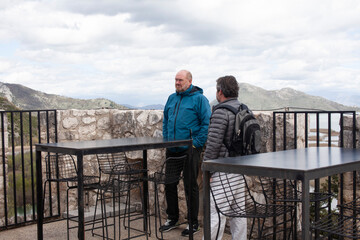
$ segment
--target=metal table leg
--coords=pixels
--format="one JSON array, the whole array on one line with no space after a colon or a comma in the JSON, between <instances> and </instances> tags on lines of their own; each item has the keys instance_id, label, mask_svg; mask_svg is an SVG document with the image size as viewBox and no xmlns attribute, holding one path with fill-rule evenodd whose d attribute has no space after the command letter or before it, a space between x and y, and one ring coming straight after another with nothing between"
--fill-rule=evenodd
<instances>
[{"instance_id":1,"label":"metal table leg","mask_svg":"<svg viewBox=\"0 0 360 240\"><path fill-rule=\"evenodd\" d=\"M305 240L309 240L310 238L310 213L309 193L310 195L309 180L307 179L303 179L302 182L302 192L303 190L302 199L302 239Z\"/></svg>"},{"instance_id":2,"label":"metal table leg","mask_svg":"<svg viewBox=\"0 0 360 240\"><path fill-rule=\"evenodd\" d=\"M210 176L209 171L204 171L203 174L203 178L204 202L203 208L204 214L203 218L204 230L204 238L205 240L209 240L211 239L210 226Z\"/></svg>"}]
</instances>

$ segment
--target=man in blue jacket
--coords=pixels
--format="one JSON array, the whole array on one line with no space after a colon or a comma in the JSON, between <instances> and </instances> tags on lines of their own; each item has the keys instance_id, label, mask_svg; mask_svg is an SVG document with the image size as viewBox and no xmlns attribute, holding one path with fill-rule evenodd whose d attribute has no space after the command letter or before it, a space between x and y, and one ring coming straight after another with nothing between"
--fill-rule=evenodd
<instances>
[{"instance_id":1,"label":"man in blue jacket","mask_svg":"<svg viewBox=\"0 0 360 240\"><path fill-rule=\"evenodd\" d=\"M193 157L189 167L188 160L186 161L183 169L185 193L187 197L190 190L191 192L191 198L188 202L188 208L190 208L192 219L193 234L199 231L198 217L199 207L199 188L196 180L198 176L200 156L207 137L208 126L211 113L209 102L203 94L203 90L196 86L192 85L192 76L190 72L186 70L180 70L175 77L175 84L176 92L170 95L164 108L163 127L163 136L167 139L189 139L191 131L193 141ZM165 185L165 192L167 204L167 211L168 218L166 223L158 229L162 232L166 232L176 228L179 224L179 211L178 202L177 183ZM166 157L175 157L187 154L187 147L167 148ZM189 236L189 225L182 233L182 236ZM190 172L193 174L192 179L193 179L191 189L189 189Z\"/></svg>"}]
</instances>

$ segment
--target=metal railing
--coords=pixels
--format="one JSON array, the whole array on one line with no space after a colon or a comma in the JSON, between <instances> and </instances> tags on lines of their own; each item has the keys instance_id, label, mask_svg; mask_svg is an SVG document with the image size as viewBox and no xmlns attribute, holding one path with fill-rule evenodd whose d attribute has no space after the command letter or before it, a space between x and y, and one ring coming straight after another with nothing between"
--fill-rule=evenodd
<instances>
[{"instance_id":1,"label":"metal railing","mask_svg":"<svg viewBox=\"0 0 360 240\"><path fill-rule=\"evenodd\" d=\"M36 174L35 151L34 147L36 143L47 142L57 142L57 133L56 110L27 110L23 111L0 111L0 124L1 132L0 137L1 147L0 152L1 156L0 165L1 172L0 201L0 229L19 226L36 221ZM51 212L52 217L60 213L55 214Z\"/></svg>"},{"instance_id":2,"label":"metal railing","mask_svg":"<svg viewBox=\"0 0 360 240\"><path fill-rule=\"evenodd\" d=\"M58 142L58 132L56 110L35 110L33 111L0 111L0 121L1 134L0 138L1 146L0 152L1 156L0 165L0 203L0 230L33 222L36 220L36 190L34 147L36 143L47 142ZM352 119L352 147L356 147L356 112L352 111L278 111L273 113L273 151L284 150L292 148L297 148L300 144L298 141L298 136L302 135L304 140L304 147L319 146L334 146L334 141L338 141L340 147L344 147L344 116L350 116ZM46 199L48 206L47 217L56 217L60 216L60 194L59 185L49 188ZM339 181L340 187L340 201L343 201L344 178L342 174ZM353 189L354 196L356 196L356 171L353 175L354 188ZM320 188L320 183L318 179L315 182L315 191ZM331 175L328 179L329 185L329 191L331 191ZM52 195L55 196L56 203L52 201ZM333 130L333 125L338 126L338 129ZM279 127L283 128L279 132ZM281 145L279 138L283 142ZM305 132L299 132L300 129ZM292 133L291 137L288 132ZM328 136L323 137L324 134Z\"/></svg>"},{"instance_id":3,"label":"metal railing","mask_svg":"<svg viewBox=\"0 0 360 240\"><path fill-rule=\"evenodd\" d=\"M352 117L352 144L354 149L356 146L356 111L278 111L273 113L273 152L278 150L276 145L277 141L276 131L277 127L276 122L278 115L282 116L283 138L283 143L287 143L287 120L291 118L293 121L294 143L293 148L297 148L298 124L299 116L304 119L304 128L303 128L305 136L304 138L305 142L305 147L309 147L309 132L313 131L316 135L315 144L319 147L323 141L321 141L320 134L321 136L320 128L321 124L326 126L321 130L327 130L328 138L326 142L329 147L333 146L332 144L332 140L334 121L334 116L338 116L339 122L338 124L334 123L339 126L339 141L340 139L339 147L344 147L344 141L343 143L344 135L344 116L347 115ZM287 150L287 144L283 144L283 150ZM311 124L313 119L313 127L312 129ZM325 118L320 119L323 116L327 117Z\"/></svg>"},{"instance_id":4,"label":"metal railing","mask_svg":"<svg viewBox=\"0 0 360 240\"><path fill-rule=\"evenodd\" d=\"M319 147L332 147L336 146L340 147L349 147L356 148L356 111L278 111L273 113L273 151L292 149L296 149L301 145L298 141L299 135L305 143L302 147L306 148L314 146ZM321 216L321 211L325 208L328 213L334 210L331 204L331 201L340 201L339 204L344 204L344 174L340 174L339 179L335 176L328 176L325 181L327 184L327 193L334 193L333 185L334 181L339 184L337 196L337 199L333 198L328 200L327 204L321 206L319 202L314 203L313 216L316 222ZM345 116L351 119L351 127L348 126L348 131L351 132L351 138L345 146L344 139L344 130L345 132L344 119ZM352 175L352 194L354 201L356 197L357 172L353 170ZM320 192L321 184L320 179L315 179L313 184L314 187L313 192ZM315 230L315 239L319 233ZM298 132L299 129L303 130L305 132ZM301 128L298 124L302 124ZM326 187L326 183L322 185Z\"/></svg>"}]
</instances>

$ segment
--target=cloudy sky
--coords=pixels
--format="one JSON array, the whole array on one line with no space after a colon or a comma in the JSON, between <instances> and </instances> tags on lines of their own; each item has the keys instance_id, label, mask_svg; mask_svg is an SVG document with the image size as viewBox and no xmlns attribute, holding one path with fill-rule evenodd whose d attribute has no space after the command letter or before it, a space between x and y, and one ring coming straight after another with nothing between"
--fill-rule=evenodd
<instances>
[{"instance_id":1,"label":"cloudy sky","mask_svg":"<svg viewBox=\"0 0 360 240\"><path fill-rule=\"evenodd\" d=\"M215 82L218 77L230 74L235 76L239 82L245 82L269 90L275 90L288 87L351 105L360 104L360 1L356 0L176 0L32 0L0 0L0 82L21 84L36 90L77 98L108 98L118 103L139 106L165 103L169 94L174 92L174 76L178 70L189 69L193 75L193 83L201 87L210 101L215 100Z\"/></svg>"}]
</instances>

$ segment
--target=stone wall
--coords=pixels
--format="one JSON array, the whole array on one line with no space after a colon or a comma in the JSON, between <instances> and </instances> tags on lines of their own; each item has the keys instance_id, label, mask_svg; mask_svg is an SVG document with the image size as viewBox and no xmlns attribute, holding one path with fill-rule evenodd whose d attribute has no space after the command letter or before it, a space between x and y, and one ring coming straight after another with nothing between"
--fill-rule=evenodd
<instances>
[{"instance_id":1,"label":"stone wall","mask_svg":"<svg viewBox=\"0 0 360 240\"><path fill-rule=\"evenodd\" d=\"M162 137L162 111L151 110L142 110L144 111L131 110L98 109L100 110L61 110L57 111L58 134L58 142L80 141L117 138L138 137L147 136ZM160 166L161 162L164 158L165 154L164 150L148 150L148 161L149 173L153 172ZM84 156L84 173L91 175L98 174L98 164L95 156L91 155L89 156ZM135 152L127 152L126 154L130 161L142 160L142 151ZM75 209L77 203L76 198L76 193L74 190L70 195L70 209ZM89 205L94 205L96 200L95 192L90 192ZM61 195L62 206L65 206L66 199L64 195ZM153 195L150 195L150 206L152 206L153 199ZM153 187L149 186L150 193L152 193ZM48 211L48 206L45 202L45 210ZM51 199L56 202L56 196ZM136 201L140 202L139 196ZM66 188L65 184L62 188Z\"/></svg>"},{"instance_id":2,"label":"stone wall","mask_svg":"<svg viewBox=\"0 0 360 240\"><path fill-rule=\"evenodd\" d=\"M58 135L58 141L60 142L118 138L147 136L162 137L162 111L156 110L125 110L101 109L99 110L63 110L57 111ZM272 116L272 112L254 112L261 125L262 139L262 143L261 152L265 152L272 151L273 145L273 136L272 131L273 127ZM165 152L163 148L162 150L152 150L148 151L148 165L150 174L158 169L165 157ZM87 156L83 159L86 165L84 173L97 174L98 168L95 156ZM283 126L282 128L283 121L282 116L278 116L276 128L277 144L277 149L283 149ZM287 120L287 149L293 148L294 143L293 134L293 117L289 116ZM183 184L180 183L179 188L180 208L182 217L186 216L186 204L184 195ZM164 186L159 186L161 211L165 213L166 204L164 197ZM143 152L139 152L126 152L127 157L132 160L140 160ZM297 139L298 147L304 147L304 134L298 134ZM150 207L154 204L153 186L149 184ZM76 208L76 194L72 193L70 198L71 208ZM94 204L95 200L95 193L90 193L90 205ZM198 182L202 190L202 175L200 171ZM304 129L304 122L299 121L298 124L299 129ZM253 193L257 195L257 189ZM62 198L64 204L66 199ZM202 210L202 206L200 206L200 213ZM53 201L57 201L54 196ZM65 204L60 205L65 206Z\"/></svg>"}]
</instances>

